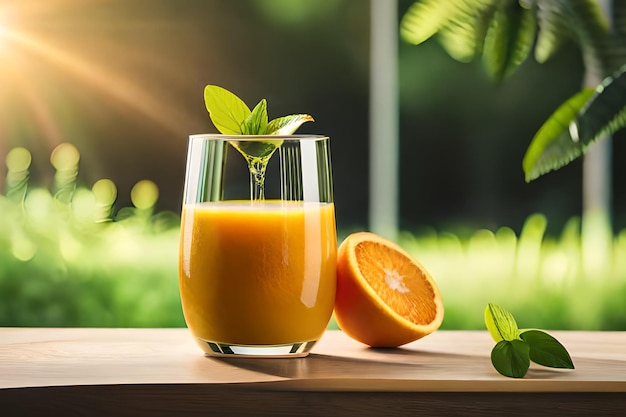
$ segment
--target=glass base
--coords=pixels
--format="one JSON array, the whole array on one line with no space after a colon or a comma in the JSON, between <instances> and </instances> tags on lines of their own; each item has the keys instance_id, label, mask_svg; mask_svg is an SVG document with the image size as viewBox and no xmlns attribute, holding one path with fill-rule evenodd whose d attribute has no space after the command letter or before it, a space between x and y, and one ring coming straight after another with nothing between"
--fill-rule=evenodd
<instances>
[{"instance_id":1,"label":"glass base","mask_svg":"<svg viewBox=\"0 0 626 417\"><path fill-rule=\"evenodd\" d=\"M304 357L308 355L310 351L317 341L310 341L276 345L247 345L223 343L214 342L197 338L207 356L232 357L238 357L277 358L287 358Z\"/></svg>"}]
</instances>

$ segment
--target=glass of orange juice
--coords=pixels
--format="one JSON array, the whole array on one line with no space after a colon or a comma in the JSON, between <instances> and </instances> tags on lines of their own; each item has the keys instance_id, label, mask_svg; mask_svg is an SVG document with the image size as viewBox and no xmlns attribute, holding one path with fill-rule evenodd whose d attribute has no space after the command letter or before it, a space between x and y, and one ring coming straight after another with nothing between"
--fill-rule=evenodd
<instances>
[{"instance_id":1,"label":"glass of orange juice","mask_svg":"<svg viewBox=\"0 0 626 417\"><path fill-rule=\"evenodd\" d=\"M336 237L329 140L327 136L311 135L269 136L205 134L190 136L188 151L181 224L179 275L179 287L185 320L195 340L208 356L305 357L326 330L334 307L336 284Z\"/></svg>"}]
</instances>

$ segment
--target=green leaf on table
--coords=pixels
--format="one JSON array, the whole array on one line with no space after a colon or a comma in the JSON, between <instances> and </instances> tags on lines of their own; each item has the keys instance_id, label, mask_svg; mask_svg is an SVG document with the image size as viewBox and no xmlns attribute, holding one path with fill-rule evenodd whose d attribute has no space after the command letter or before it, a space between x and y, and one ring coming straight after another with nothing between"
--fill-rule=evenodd
<instances>
[{"instance_id":1,"label":"green leaf on table","mask_svg":"<svg viewBox=\"0 0 626 417\"><path fill-rule=\"evenodd\" d=\"M243 134L250 135L260 135L265 134L268 124L267 102L266 99L262 99L254 108L248 117L244 120L243 125Z\"/></svg>"},{"instance_id":2,"label":"green leaf on table","mask_svg":"<svg viewBox=\"0 0 626 417\"><path fill-rule=\"evenodd\" d=\"M307 114L295 114L274 119L271 121L269 123L266 130L267 134L278 135L289 135L293 133L304 123L310 121L314 121L313 117Z\"/></svg>"},{"instance_id":3,"label":"green leaf on table","mask_svg":"<svg viewBox=\"0 0 626 417\"><path fill-rule=\"evenodd\" d=\"M206 107L213 123L220 133L224 134L235 135L243 134L243 126L246 119L251 115L251 111L247 105L238 97L229 91L221 87L213 85L207 85L204 90L204 98Z\"/></svg>"},{"instance_id":4,"label":"green leaf on table","mask_svg":"<svg viewBox=\"0 0 626 417\"><path fill-rule=\"evenodd\" d=\"M514 317L509 311L493 303L489 303L485 309L484 314L484 318L486 326L494 341L499 342L503 340L508 341L519 339L519 329Z\"/></svg>"},{"instance_id":5,"label":"green leaf on table","mask_svg":"<svg viewBox=\"0 0 626 417\"><path fill-rule=\"evenodd\" d=\"M525 377L530 365L530 347L526 342L519 340L500 340L494 347L491 353L491 360L494 367L499 373L507 377L520 378Z\"/></svg>"},{"instance_id":6,"label":"green leaf on table","mask_svg":"<svg viewBox=\"0 0 626 417\"><path fill-rule=\"evenodd\" d=\"M570 356L564 346L553 337L541 330L533 329L519 330L512 314L503 308L490 302L484 312L486 326L493 339L497 342L491 353L491 360L494 367L500 374L510 377L521 378L526 374L531 360L540 365L556 368L574 369L574 365Z\"/></svg>"},{"instance_id":7,"label":"green leaf on table","mask_svg":"<svg viewBox=\"0 0 626 417\"><path fill-rule=\"evenodd\" d=\"M549 367L558 368L574 369L574 365L570 356L565 347L557 340L545 332L538 330L525 330L520 334L521 339L529 345L530 349L530 359L534 362L541 365Z\"/></svg>"}]
</instances>

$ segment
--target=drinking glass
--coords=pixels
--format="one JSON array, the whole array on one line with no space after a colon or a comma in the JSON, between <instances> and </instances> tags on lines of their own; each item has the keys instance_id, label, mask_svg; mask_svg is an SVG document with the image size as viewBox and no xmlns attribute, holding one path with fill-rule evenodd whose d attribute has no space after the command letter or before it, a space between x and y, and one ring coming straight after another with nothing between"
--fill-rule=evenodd
<instances>
[{"instance_id":1,"label":"drinking glass","mask_svg":"<svg viewBox=\"0 0 626 417\"><path fill-rule=\"evenodd\" d=\"M325 331L333 311L336 286L336 229L334 211L329 137L317 135L270 136L203 134L189 137L181 226L179 276L179 286L185 321L197 343L209 356L260 356L297 357L306 356Z\"/></svg>"}]
</instances>

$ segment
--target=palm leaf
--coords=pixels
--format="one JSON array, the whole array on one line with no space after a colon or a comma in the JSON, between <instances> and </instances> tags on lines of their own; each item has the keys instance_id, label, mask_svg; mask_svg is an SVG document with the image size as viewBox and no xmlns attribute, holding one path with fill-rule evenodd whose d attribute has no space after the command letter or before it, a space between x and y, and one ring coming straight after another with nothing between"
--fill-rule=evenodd
<instances>
[{"instance_id":1,"label":"palm leaf","mask_svg":"<svg viewBox=\"0 0 626 417\"><path fill-rule=\"evenodd\" d=\"M613 27L615 34L623 40L626 36L626 2L622 1L614 1L612 6L613 8Z\"/></svg>"},{"instance_id":2,"label":"palm leaf","mask_svg":"<svg viewBox=\"0 0 626 417\"><path fill-rule=\"evenodd\" d=\"M569 99L558 108L542 126L532 140L527 150L522 163L526 181L528 182L552 170L557 170L583 154L582 143L573 141L569 133L569 126L575 119L578 113L585 105L589 99L594 93L594 89L585 89Z\"/></svg>"},{"instance_id":3,"label":"palm leaf","mask_svg":"<svg viewBox=\"0 0 626 417\"><path fill-rule=\"evenodd\" d=\"M458 12L458 2L453 2L437 0L421 0L414 3L405 13L402 18L400 25L400 33L403 39L408 42L417 45L422 43L431 37L448 21Z\"/></svg>"},{"instance_id":4,"label":"palm leaf","mask_svg":"<svg viewBox=\"0 0 626 417\"><path fill-rule=\"evenodd\" d=\"M532 49L535 35L535 17L538 28L534 56L540 63L549 59L566 39L576 40L582 49L586 70L600 78L611 72L611 66L608 38L608 23L596 0L443 0L418 0L403 15L400 27L401 36L405 41L418 45L439 32L441 43L451 57L463 62L471 61L476 55L484 54L489 73L497 79L505 77L518 67ZM618 19L624 23L618 23L621 28L626 27L626 13L624 1L618 1L615 7Z\"/></svg>"},{"instance_id":5,"label":"palm leaf","mask_svg":"<svg viewBox=\"0 0 626 417\"><path fill-rule=\"evenodd\" d=\"M495 79L500 80L511 74L527 57L532 49L535 35L535 19L531 10L522 7L516 2L506 1L495 12L486 36L483 57L487 70Z\"/></svg>"},{"instance_id":6,"label":"palm leaf","mask_svg":"<svg viewBox=\"0 0 626 417\"><path fill-rule=\"evenodd\" d=\"M576 37L563 17L564 13L562 9L562 2L541 2L537 4L536 14L537 18L538 30L537 39L535 47L535 58L539 63L543 63L553 56L566 39L572 39Z\"/></svg>"},{"instance_id":7,"label":"palm leaf","mask_svg":"<svg viewBox=\"0 0 626 417\"><path fill-rule=\"evenodd\" d=\"M626 1L613 1L612 26L612 35L609 39L609 43L607 53L609 61L609 70L612 72L626 63Z\"/></svg>"},{"instance_id":8,"label":"palm leaf","mask_svg":"<svg viewBox=\"0 0 626 417\"><path fill-rule=\"evenodd\" d=\"M609 135L626 126L626 66L623 66L614 76L606 78L596 89L594 95L587 104L581 111L575 122L575 136L583 145L587 146L604 135Z\"/></svg>"},{"instance_id":9,"label":"palm leaf","mask_svg":"<svg viewBox=\"0 0 626 417\"><path fill-rule=\"evenodd\" d=\"M508 76L523 62L535 47L535 58L540 62L544 62L551 57L562 43L570 38L578 43L581 49L586 72L590 77L600 79L626 61L626 1L615 1L613 7L615 18L615 36L610 36L608 21L596 0L461 0L457 1L421 0L414 3L404 15L401 24L401 35L406 41L416 44L422 43L437 33L444 48L455 59L466 62L481 54L489 74L499 80ZM590 144L605 134L610 134L626 126L626 106L623 101L626 94L626 77L623 69L615 76L606 80L595 90L587 89L575 95L558 108L535 135L524 157L523 166L526 182L563 166L582 155Z\"/></svg>"},{"instance_id":10,"label":"palm leaf","mask_svg":"<svg viewBox=\"0 0 626 417\"><path fill-rule=\"evenodd\" d=\"M574 33L581 48L586 72L600 80L610 73L609 65L606 54L607 42L609 31L609 25L607 19L596 0L542 0L539 6L551 3L560 3L560 9L563 14L564 23L568 25Z\"/></svg>"},{"instance_id":11,"label":"palm leaf","mask_svg":"<svg viewBox=\"0 0 626 417\"><path fill-rule=\"evenodd\" d=\"M526 181L528 182L552 170L558 169L585 153L589 145L606 135L610 135L626 126L626 65L612 77L608 77L595 89L586 89L568 100L545 122L533 139L524 157L523 165Z\"/></svg>"},{"instance_id":12,"label":"palm leaf","mask_svg":"<svg viewBox=\"0 0 626 417\"><path fill-rule=\"evenodd\" d=\"M470 4L469 6L464 3L460 3L456 14L439 29L438 36L438 40L451 57L461 62L470 62L476 57L481 55L489 26L497 8L497 3L487 2L480 4Z\"/></svg>"},{"instance_id":13,"label":"palm leaf","mask_svg":"<svg viewBox=\"0 0 626 417\"><path fill-rule=\"evenodd\" d=\"M484 17L489 17L493 14L491 10L500 4L501 0L465 0L461 1L437 0L418 0L405 12L400 23L400 35L406 42L416 45L423 43L437 33L443 33L443 37L461 42L461 46L452 44L452 42L445 41L445 47L450 47L454 52L458 49L472 50L476 48L482 48L482 42L487 25ZM470 38L465 40L466 34Z\"/></svg>"},{"instance_id":14,"label":"palm leaf","mask_svg":"<svg viewBox=\"0 0 626 417\"><path fill-rule=\"evenodd\" d=\"M509 75L524 61L532 49L535 33L534 12L527 7L522 7L517 0L470 0L458 1L422 0L414 3L403 16L400 27L401 36L409 43L420 44L437 33L441 44L451 57L462 62L468 62L483 53L489 74L499 80Z\"/></svg>"},{"instance_id":15,"label":"palm leaf","mask_svg":"<svg viewBox=\"0 0 626 417\"><path fill-rule=\"evenodd\" d=\"M460 62L470 62L482 52L482 42L477 35L476 30L477 19L472 19L463 20L456 20L449 23L440 29L438 33L438 39L441 45L452 58Z\"/></svg>"}]
</instances>

